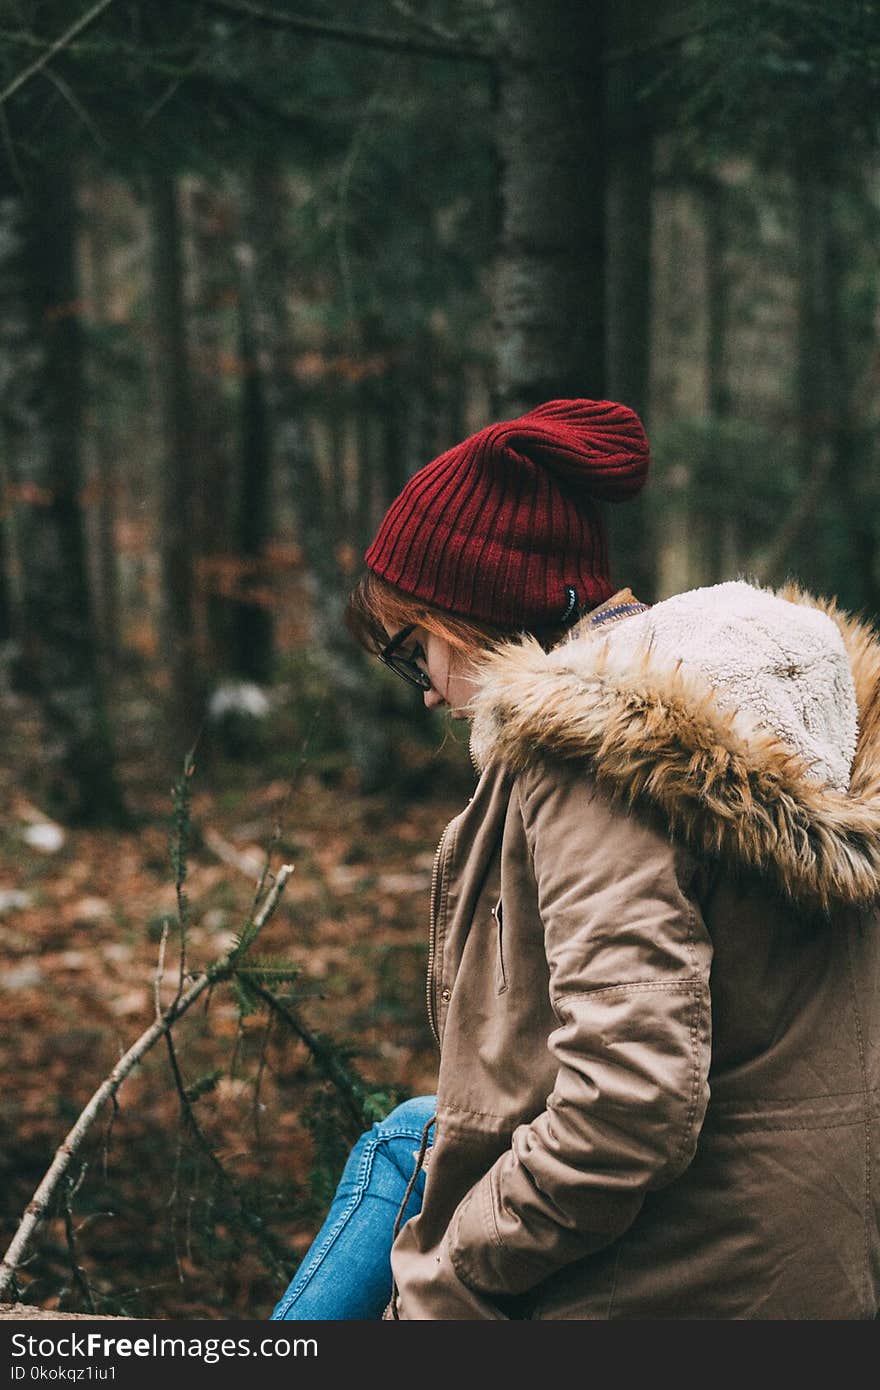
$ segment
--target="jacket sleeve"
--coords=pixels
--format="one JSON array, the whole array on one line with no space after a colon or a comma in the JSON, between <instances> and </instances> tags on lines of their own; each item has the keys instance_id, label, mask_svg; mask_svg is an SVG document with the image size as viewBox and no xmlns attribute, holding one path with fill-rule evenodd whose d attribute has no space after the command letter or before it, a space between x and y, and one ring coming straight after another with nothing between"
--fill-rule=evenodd
<instances>
[{"instance_id":1,"label":"jacket sleeve","mask_svg":"<svg viewBox=\"0 0 880 1390\"><path fill-rule=\"evenodd\" d=\"M460 1201L446 1234L450 1261L462 1282L487 1296L522 1293L568 1263L594 1252L620 1236L635 1219L648 1191L673 1181L691 1161L707 1104L710 1045L709 973L712 945L696 903L688 891L696 860L671 842L659 825L613 804L577 764L547 763L521 774L516 784L533 864L550 978L551 1001L558 1024L547 1041L559 1068L544 1111L514 1131L510 1147Z\"/></svg>"}]
</instances>

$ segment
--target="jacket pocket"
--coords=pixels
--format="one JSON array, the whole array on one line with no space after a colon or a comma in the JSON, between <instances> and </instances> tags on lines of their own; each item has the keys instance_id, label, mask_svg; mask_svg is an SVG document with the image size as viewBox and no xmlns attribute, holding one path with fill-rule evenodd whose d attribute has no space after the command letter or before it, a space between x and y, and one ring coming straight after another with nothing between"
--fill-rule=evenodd
<instances>
[{"instance_id":1,"label":"jacket pocket","mask_svg":"<svg viewBox=\"0 0 880 1390\"><path fill-rule=\"evenodd\" d=\"M504 958L503 913L502 901L500 897L491 911L496 924L496 992L501 993L507 991L507 981Z\"/></svg>"}]
</instances>

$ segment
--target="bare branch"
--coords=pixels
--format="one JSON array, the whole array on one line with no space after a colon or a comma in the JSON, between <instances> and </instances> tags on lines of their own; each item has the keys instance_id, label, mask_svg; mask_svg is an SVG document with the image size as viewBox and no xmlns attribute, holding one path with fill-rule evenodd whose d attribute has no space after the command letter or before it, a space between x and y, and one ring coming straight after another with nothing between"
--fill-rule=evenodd
<instances>
[{"instance_id":1,"label":"bare branch","mask_svg":"<svg viewBox=\"0 0 880 1390\"><path fill-rule=\"evenodd\" d=\"M761 584L769 584L778 577L791 546L812 517L831 473L835 460L834 450L827 443L818 449L809 474L795 504L771 541L745 568Z\"/></svg>"},{"instance_id":2,"label":"bare branch","mask_svg":"<svg viewBox=\"0 0 880 1390\"><path fill-rule=\"evenodd\" d=\"M115 1094L111 1097L111 1109L107 1121L102 1141L102 1175L106 1181L108 1172L108 1163L110 1143L114 1122L119 1111L118 1101Z\"/></svg>"},{"instance_id":3,"label":"bare branch","mask_svg":"<svg viewBox=\"0 0 880 1390\"><path fill-rule=\"evenodd\" d=\"M436 37L429 39L331 23L284 12L246 0L206 0L207 8L257 22L269 27L363 47L376 48L391 52L472 62L492 67L502 62L521 68L545 66L542 62L518 55L484 49L449 36L444 39L437 26L418 19L419 27L430 30ZM618 66L652 53L678 47L711 26L703 22L629 46L606 50L599 59L603 66ZM407 14L409 7L399 4L394 7L416 23L416 14Z\"/></svg>"},{"instance_id":4,"label":"bare branch","mask_svg":"<svg viewBox=\"0 0 880 1390\"><path fill-rule=\"evenodd\" d=\"M162 933L159 949L157 967L154 979L154 994L155 1016L157 1021L161 1020L162 1011L161 1006L161 985L164 973L165 954L169 931L169 925L167 917L163 922Z\"/></svg>"},{"instance_id":5,"label":"bare branch","mask_svg":"<svg viewBox=\"0 0 880 1390\"><path fill-rule=\"evenodd\" d=\"M451 30L419 14L404 0L390 0L391 8L411 23L433 38L448 43L459 42L458 36Z\"/></svg>"},{"instance_id":6,"label":"bare branch","mask_svg":"<svg viewBox=\"0 0 880 1390\"><path fill-rule=\"evenodd\" d=\"M356 26L351 27L287 13L253 3L249 0L206 0L206 7L241 18L246 18L271 27L325 39L392 52L465 60L488 65L494 64L497 58L493 53L461 43L446 43L398 34L389 34Z\"/></svg>"},{"instance_id":7,"label":"bare branch","mask_svg":"<svg viewBox=\"0 0 880 1390\"><path fill-rule=\"evenodd\" d=\"M42 74L44 78L54 85L64 99L92 135L96 143L105 154L108 149L108 145L94 121L85 108L72 91L69 85L56 73L46 66Z\"/></svg>"},{"instance_id":8,"label":"bare branch","mask_svg":"<svg viewBox=\"0 0 880 1390\"><path fill-rule=\"evenodd\" d=\"M241 956L241 947L237 944L196 979L132 1045L93 1094L55 1154L53 1161L37 1188L0 1264L0 1302L7 1298L14 1282L15 1271L27 1253L37 1227L47 1211L55 1192L106 1100L113 1099L126 1078L160 1038L167 1034L172 1025L214 984L231 977ZM293 868L288 863L279 869L276 881L254 922L252 940L274 913Z\"/></svg>"},{"instance_id":9,"label":"bare branch","mask_svg":"<svg viewBox=\"0 0 880 1390\"><path fill-rule=\"evenodd\" d=\"M84 1163L75 1182L68 1177L65 1185L64 1204L64 1214L65 1232L69 1262L75 1281L80 1289L88 1311L93 1314L96 1312L90 1286L84 1271L78 1260L76 1248L76 1239L73 1224L73 1203L85 1177L88 1165Z\"/></svg>"},{"instance_id":10,"label":"bare branch","mask_svg":"<svg viewBox=\"0 0 880 1390\"><path fill-rule=\"evenodd\" d=\"M30 66L22 71L0 94L0 107L32 77L38 73L80 33L113 4L115 0L99 0L96 4L52 43Z\"/></svg>"}]
</instances>

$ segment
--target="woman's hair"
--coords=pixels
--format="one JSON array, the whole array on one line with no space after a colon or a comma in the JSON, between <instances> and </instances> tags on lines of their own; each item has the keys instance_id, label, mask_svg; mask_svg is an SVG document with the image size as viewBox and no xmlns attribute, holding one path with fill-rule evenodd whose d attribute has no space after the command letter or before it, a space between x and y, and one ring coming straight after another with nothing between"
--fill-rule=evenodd
<instances>
[{"instance_id":1,"label":"woman's hair","mask_svg":"<svg viewBox=\"0 0 880 1390\"><path fill-rule=\"evenodd\" d=\"M498 644L522 634L526 628L512 629L460 617L407 594L367 569L349 597L345 613L345 624L352 635L370 654L376 654L397 630L410 624L416 624L442 637L453 647L465 655L473 656ZM568 625L556 624L532 633L546 649L552 646L564 635Z\"/></svg>"}]
</instances>

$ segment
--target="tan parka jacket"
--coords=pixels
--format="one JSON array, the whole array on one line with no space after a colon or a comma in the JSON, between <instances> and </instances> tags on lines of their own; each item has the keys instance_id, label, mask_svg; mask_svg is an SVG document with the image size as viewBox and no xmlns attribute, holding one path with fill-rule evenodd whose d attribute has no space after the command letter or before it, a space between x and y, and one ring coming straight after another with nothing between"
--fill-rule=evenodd
<instances>
[{"instance_id":1,"label":"tan parka jacket","mask_svg":"<svg viewBox=\"0 0 880 1390\"><path fill-rule=\"evenodd\" d=\"M880 1247L880 644L870 628L792 586L775 594L741 582L691 592L632 616L623 590L547 654L531 637L506 645L486 660L474 700L471 749L481 775L470 803L446 828L438 848L431 912L429 1013L441 1047L436 1128L421 1213L404 1226L393 1247L394 1315L404 1319L873 1318L879 1305Z\"/></svg>"}]
</instances>

